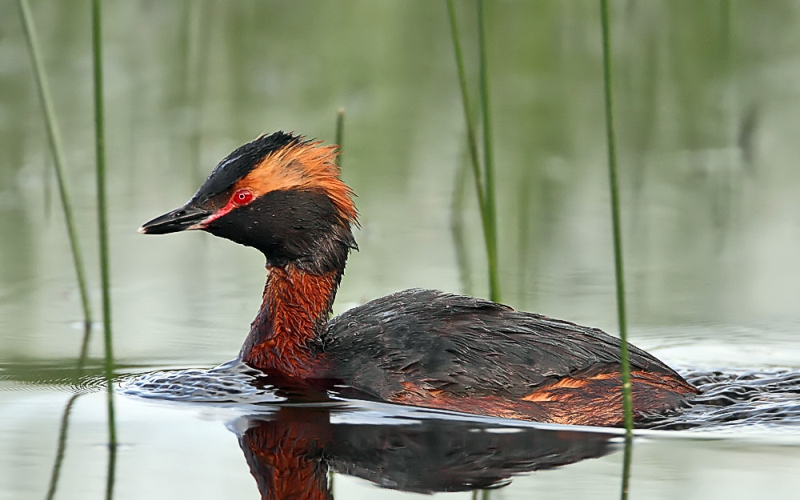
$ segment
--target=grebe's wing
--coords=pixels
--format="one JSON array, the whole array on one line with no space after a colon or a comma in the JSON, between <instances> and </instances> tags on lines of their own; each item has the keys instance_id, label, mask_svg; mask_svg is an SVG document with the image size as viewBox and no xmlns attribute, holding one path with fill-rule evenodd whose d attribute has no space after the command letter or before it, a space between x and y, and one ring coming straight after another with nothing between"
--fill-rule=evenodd
<instances>
[{"instance_id":1,"label":"grebe's wing","mask_svg":"<svg viewBox=\"0 0 800 500\"><path fill-rule=\"evenodd\" d=\"M322 340L324 349L336 363L334 369L341 378L381 398L388 398L407 387L404 383L423 384L432 389L446 390L449 394L478 395L491 393L520 398L565 377L586 376L620 370L620 340L594 328L590 328L536 314L516 311L510 307L481 299L431 290L411 289L380 298L350 310L330 321ZM682 380L674 371L650 354L629 344L631 369L659 373Z\"/></svg>"}]
</instances>

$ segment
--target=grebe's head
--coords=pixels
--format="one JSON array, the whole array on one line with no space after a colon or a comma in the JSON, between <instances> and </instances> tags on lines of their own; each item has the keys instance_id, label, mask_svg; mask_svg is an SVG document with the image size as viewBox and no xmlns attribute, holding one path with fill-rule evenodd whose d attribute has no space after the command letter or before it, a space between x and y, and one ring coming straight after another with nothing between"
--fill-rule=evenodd
<instances>
[{"instance_id":1,"label":"grebe's head","mask_svg":"<svg viewBox=\"0 0 800 500\"><path fill-rule=\"evenodd\" d=\"M335 146L327 146L281 131L268 136L264 135L238 148L219 163L193 197L183 206L145 223L139 231L146 234L162 234L198 229L261 250L270 266L283 267L292 264L308 272L320 274L343 269L349 250L357 248L351 232L351 225L357 224L357 214L350 188L341 181L336 163L337 150Z\"/></svg>"}]
</instances>

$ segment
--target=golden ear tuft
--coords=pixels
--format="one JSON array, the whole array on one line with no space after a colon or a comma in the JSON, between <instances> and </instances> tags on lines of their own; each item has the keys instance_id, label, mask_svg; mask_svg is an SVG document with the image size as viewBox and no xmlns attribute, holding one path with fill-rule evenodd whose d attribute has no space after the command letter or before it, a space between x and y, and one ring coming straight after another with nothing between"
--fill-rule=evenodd
<instances>
[{"instance_id":1,"label":"golden ear tuft","mask_svg":"<svg viewBox=\"0 0 800 500\"><path fill-rule=\"evenodd\" d=\"M299 136L298 140L284 146L267 155L251 172L237 182L235 188L249 188L255 196L260 196L268 192L282 190L320 190L327 195L345 222L357 225L357 211L352 199L354 192L340 179L340 169L336 162L339 151L337 146L324 144L320 141L307 141Z\"/></svg>"}]
</instances>

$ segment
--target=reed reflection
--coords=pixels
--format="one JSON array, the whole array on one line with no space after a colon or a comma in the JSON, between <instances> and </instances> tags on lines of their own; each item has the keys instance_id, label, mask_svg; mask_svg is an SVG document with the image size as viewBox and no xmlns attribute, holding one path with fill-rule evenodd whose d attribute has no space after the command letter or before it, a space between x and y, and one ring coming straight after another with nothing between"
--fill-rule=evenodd
<instances>
[{"instance_id":1,"label":"reed reflection","mask_svg":"<svg viewBox=\"0 0 800 500\"><path fill-rule=\"evenodd\" d=\"M348 422L346 415L325 409L283 408L276 413L244 417L232 424L239 436L239 442L263 499L332 499L333 495L328 482L328 472L332 471L365 479L380 487L418 493L452 492L504 486L510 483L513 476L523 473L553 468L604 455L612 451L609 441L614 435L605 433L535 429L528 427L511 427L471 421L436 419L414 420L396 419L389 424L381 423Z\"/></svg>"}]
</instances>

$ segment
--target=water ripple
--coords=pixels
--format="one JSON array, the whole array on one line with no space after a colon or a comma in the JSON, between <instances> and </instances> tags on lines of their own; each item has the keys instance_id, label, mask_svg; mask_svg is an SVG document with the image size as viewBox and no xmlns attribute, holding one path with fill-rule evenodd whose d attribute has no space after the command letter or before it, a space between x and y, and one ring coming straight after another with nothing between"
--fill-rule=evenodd
<instances>
[{"instance_id":1,"label":"water ripple","mask_svg":"<svg viewBox=\"0 0 800 500\"><path fill-rule=\"evenodd\" d=\"M269 384L265 375L237 360L233 360L210 369L195 369L156 371L142 374L125 376L118 379L119 390L125 394L142 398L217 404L234 403L271 403L286 402L287 398L277 395L274 387Z\"/></svg>"},{"instance_id":2,"label":"water ripple","mask_svg":"<svg viewBox=\"0 0 800 500\"><path fill-rule=\"evenodd\" d=\"M774 427L800 424L800 372L788 369L773 369L765 371L736 371L730 370L708 371L683 370L683 376L702 391L680 414L648 424L650 429L731 429L745 426ZM269 384L267 377L237 360L209 369L194 369L151 372L123 377L117 382L121 393L141 398L216 404L251 404L292 402Z\"/></svg>"},{"instance_id":3,"label":"water ripple","mask_svg":"<svg viewBox=\"0 0 800 500\"><path fill-rule=\"evenodd\" d=\"M800 424L800 372L787 369L775 369L766 371L691 371L683 373L686 379L702 391L692 402L686 410L675 416L656 423L652 428L659 429L705 429L738 428L745 426L773 427Z\"/></svg>"}]
</instances>

